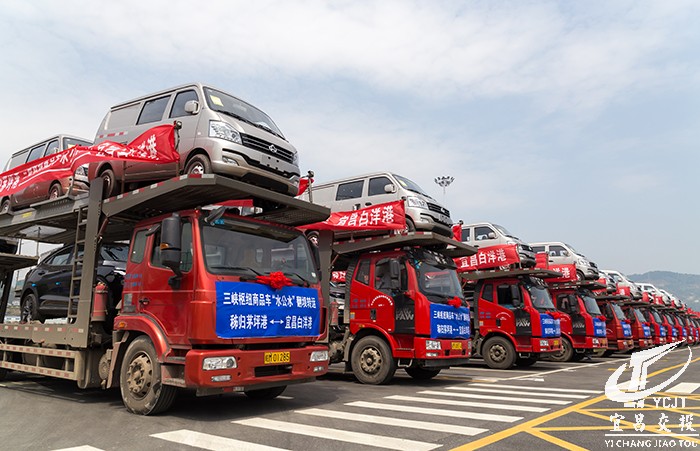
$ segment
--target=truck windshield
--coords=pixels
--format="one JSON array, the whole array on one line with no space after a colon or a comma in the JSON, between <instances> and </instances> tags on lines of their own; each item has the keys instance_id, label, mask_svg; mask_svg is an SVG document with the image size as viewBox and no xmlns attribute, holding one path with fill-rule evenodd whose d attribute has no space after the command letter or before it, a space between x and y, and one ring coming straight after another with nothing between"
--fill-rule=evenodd
<instances>
[{"instance_id":1,"label":"truck windshield","mask_svg":"<svg viewBox=\"0 0 700 451\"><path fill-rule=\"evenodd\" d=\"M586 310L589 314L594 316L603 315L597 303L593 297L586 295L580 297L583 299Z\"/></svg>"},{"instance_id":2,"label":"truck windshield","mask_svg":"<svg viewBox=\"0 0 700 451\"><path fill-rule=\"evenodd\" d=\"M646 321L646 320L642 314L638 309L633 309L634 315L637 320L638 321L642 323Z\"/></svg>"},{"instance_id":3,"label":"truck windshield","mask_svg":"<svg viewBox=\"0 0 700 451\"><path fill-rule=\"evenodd\" d=\"M625 315L621 308L617 304L613 303L611 303L612 310L613 310L616 317L620 320L626 319Z\"/></svg>"},{"instance_id":4,"label":"truck windshield","mask_svg":"<svg viewBox=\"0 0 700 451\"><path fill-rule=\"evenodd\" d=\"M394 174L393 175L398 181L401 186L406 189L423 195L427 197L431 197L425 193L419 185L407 178Z\"/></svg>"},{"instance_id":5,"label":"truck windshield","mask_svg":"<svg viewBox=\"0 0 700 451\"><path fill-rule=\"evenodd\" d=\"M239 99L220 91L205 87L204 90L207 103L210 109L236 118L274 134L283 139L283 134L269 116L257 108Z\"/></svg>"},{"instance_id":6,"label":"truck windshield","mask_svg":"<svg viewBox=\"0 0 700 451\"><path fill-rule=\"evenodd\" d=\"M661 318L658 314L658 313L652 310L650 313L656 323L661 324L663 324L663 320Z\"/></svg>"},{"instance_id":7,"label":"truck windshield","mask_svg":"<svg viewBox=\"0 0 700 451\"><path fill-rule=\"evenodd\" d=\"M548 290L546 288L527 283L525 283L525 287L530 295L533 307L539 311L554 310L555 308Z\"/></svg>"},{"instance_id":8,"label":"truck windshield","mask_svg":"<svg viewBox=\"0 0 700 451\"><path fill-rule=\"evenodd\" d=\"M463 293L455 270L437 267L422 261L421 264L417 266L416 270L420 291L428 297L433 296L438 296L442 299L450 299L456 297L463 300Z\"/></svg>"},{"instance_id":9,"label":"truck windshield","mask_svg":"<svg viewBox=\"0 0 700 451\"><path fill-rule=\"evenodd\" d=\"M217 219L212 225L202 222L202 234L205 261L208 271L213 274L230 274L242 276L253 276L266 275L272 272L282 272L296 284L318 283L315 267L307 241L301 233L291 230L267 226L263 224L242 221L231 218Z\"/></svg>"}]
</instances>

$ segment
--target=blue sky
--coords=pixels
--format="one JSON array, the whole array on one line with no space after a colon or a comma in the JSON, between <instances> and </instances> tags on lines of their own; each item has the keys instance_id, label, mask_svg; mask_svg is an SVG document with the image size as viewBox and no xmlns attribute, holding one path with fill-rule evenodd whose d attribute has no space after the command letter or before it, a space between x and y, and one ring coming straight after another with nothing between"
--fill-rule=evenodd
<instances>
[{"instance_id":1,"label":"blue sky","mask_svg":"<svg viewBox=\"0 0 700 451\"><path fill-rule=\"evenodd\" d=\"M0 120L6 135L0 153L5 162L13 152L58 132L91 138L110 105L188 81L207 82L249 101L268 113L300 152L302 171L315 170L317 182L383 169L406 175L442 202L442 191L432 180L439 175L455 176L444 198L454 220L498 222L526 241L567 241L603 267L627 273L663 270L700 274L700 240L694 235L700 223L700 155L698 151L700 108L700 4L692 1L481 2L433 1L278 1L136 2L23 1L4 2L0 17L0 79L4 88Z\"/></svg>"}]
</instances>

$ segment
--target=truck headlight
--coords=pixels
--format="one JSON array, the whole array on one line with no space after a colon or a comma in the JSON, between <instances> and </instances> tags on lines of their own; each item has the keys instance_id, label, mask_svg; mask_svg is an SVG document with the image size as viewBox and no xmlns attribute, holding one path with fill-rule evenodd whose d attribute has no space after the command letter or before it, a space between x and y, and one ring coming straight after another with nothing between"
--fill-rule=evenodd
<instances>
[{"instance_id":1,"label":"truck headlight","mask_svg":"<svg viewBox=\"0 0 700 451\"><path fill-rule=\"evenodd\" d=\"M424 343L426 343L426 350L441 350L441 342L436 340L428 340Z\"/></svg>"},{"instance_id":2,"label":"truck headlight","mask_svg":"<svg viewBox=\"0 0 700 451\"><path fill-rule=\"evenodd\" d=\"M235 357L229 356L231 357L209 357L204 359L202 365L202 369L206 371L213 370L217 370L237 368L237 363Z\"/></svg>"},{"instance_id":3,"label":"truck headlight","mask_svg":"<svg viewBox=\"0 0 700 451\"><path fill-rule=\"evenodd\" d=\"M242 144L242 141L239 132L234 129L231 125L225 122L219 121L210 121L209 134L210 137L218 138L227 140L238 144Z\"/></svg>"},{"instance_id":4,"label":"truck headlight","mask_svg":"<svg viewBox=\"0 0 700 451\"><path fill-rule=\"evenodd\" d=\"M310 360L312 362L317 362L328 361L329 359L329 355L327 350L322 350L324 351L314 351L311 353Z\"/></svg>"},{"instance_id":5,"label":"truck headlight","mask_svg":"<svg viewBox=\"0 0 700 451\"><path fill-rule=\"evenodd\" d=\"M428 208L427 202L417 197L412 196L408 196L410 197L407 197L406 201L409 207L413 207L425 209L429 209Z\"/></svg>"}]
</instances>

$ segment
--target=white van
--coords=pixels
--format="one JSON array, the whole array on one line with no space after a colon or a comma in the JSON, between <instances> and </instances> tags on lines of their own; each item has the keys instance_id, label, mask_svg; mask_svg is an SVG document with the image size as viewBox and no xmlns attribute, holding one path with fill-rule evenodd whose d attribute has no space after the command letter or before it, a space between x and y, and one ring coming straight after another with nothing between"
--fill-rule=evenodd
<instances>
[{"instance_id":1,"label":"white van","mask_svg":"<svg viewBox=\"0 0 700 451\"><path fill-rule=\"evenodd\" d=\"M617 285L618 289L622 286L623 287L628 287L632 298L637 299L642 297L641 291L637 284L632 281L619 271L606 269L604 272L610 276Z\"/></svg>"},{"instance_id":2,"label":"white van","mask_svg":"<svg viewBox=\"0 0 700 451\"><path fill-rule=\"evenodd\" d=\"M115 105L107 113L96 134L95 145L107 140L123 143L128 143L152 127L180 121L178 150L180 154L180 164L127 163L108 161L91 164L89 170L90 180L101 176L105 181L105 193L110 197L119 193L119 182L123 180L130 188L136 186L173 177L181 173L191 174L212 173L226 175L279 192L293 196L297 195L300 175L297 151L287 140L269 116L254 106L220 90L198 83L193 83L162 91Z\"/></svg>"},{"instance_id":3,"label":"white van","mask_svg":"<svg viewBox=\"0 0 700 451\"><path fill-rule=\"evenodd\" d=\"M449 211L434 199L424 192L416 183L405 177L388 172L377 172L369 174L342 179L326 183L312 185L311 200L315 203L328 207L334 212L355 210L378 204L405 199L406 221L406 231L431 231L445 236L452 237L452 222ZM309 190L299 198L309 201Z\"/></svg>"},{"instance_id":4,"label":"white van","mask_svg":"<svg viewBox=\"0 0 700 451\"><path fill-rule=\"evenodd\" d=\"M534 267L536 262L535 259L535 254L529 245L510 233L506 228L494 223L484 222L464 225L461 225L462 241L466 243L480 248L501 245L505 245L516 244L522 267Z\"/></svg>"},{"instance_id":5,"label":"white van","mask_svg":"<svg viewBox=\"0 0 700 451\"><path fill-rule=\"evenodd\" d=\"M549 262L556 265L573 264L576 266L577 275L580 280L588 279L589 280L596 280L600 277L597 265L593 262L589 261L585 256L579 253L571 246L562 242L542 242L538 243L529 243L535 253L545 252L549 257Z\"/></svg>"}]
</instances>

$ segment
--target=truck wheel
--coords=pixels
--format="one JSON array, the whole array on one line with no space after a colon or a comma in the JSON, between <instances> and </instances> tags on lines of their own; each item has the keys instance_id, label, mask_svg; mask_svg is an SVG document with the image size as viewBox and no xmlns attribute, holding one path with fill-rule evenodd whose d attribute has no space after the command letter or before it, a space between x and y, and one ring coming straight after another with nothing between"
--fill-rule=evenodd
<instances>
[{"instance_id":1,"label":"truck wheel","mask_svg":"<svg viewBox=\"0 0 700 451\"><path fill-rule=\"evenodd\" d=\"M211 164L207 156L201 155L196 155L190 159L186 166L185 170L185 174L200 174L208 174L212 173Z\"/></svg>"},{"instance_id":2,"label":"truck wheel","mask_svg":"<svg viewBox=\"0 0 700 451\"><path fill-rule=\"evenodd\" d=\"M32 293L27 293L22 299L20 305L20 322L24 323L28 323L34 321L38 321L43 322L45 318L39 312L39 308L36 296Z\"/></svg>"},{"instance_id":3,"label":"truck wheel","mask_svg":"<svg viewBox=\"0 0 700 451\"><path fill-rule=\"evenodd\" d=\"M113 197L119 194L118 183L116 176L114 172L111 168L106 168L101 172L100 177L104 180L103 189L103 199Z\"/></svg>"},{"instance_id":4,"label":"truck wheel","mask_svg":"<svg viewBox=\"0 0 700 451\"><path fill-rule=\"evenodd\" d=\"M367 336L359 340L359 341L353 348L351 358L353 373L360 382L366 384L379 385L388 383L394 376L396 369L396 363L394 359L390 348L384 340L375 336Z\"/></svg>"},{"instance_id":5,"label":"truck wheel","mask_svg":"<svg viewBox=\"0 0 700 451\"><path fill-rule=\"evenodd\" d=\"M616 350L607 350L602 353L603 357L609 357L613 355L615 351Z\"/></svg>"},{"instance_id":6,"label":"truck wheel","mask_svg":"<svg viewBox=\"0 0 700 451\"><path fill-rule=\"evenodd\" d=\"M147 415L160 413L168 409L174 401L177 391L177 387L162 385L160 364L157 360L155 349L149 338L142 336L135 339L129 346L126 352L121 366L120 383L120 388L123 401L128 411L136 414Z\"/></svg>"},{"instance_id":7,"label":"truck wheel","mask_svg":"<svg viewBox=\"0 0 700 451\"><path fill-rule=\"evenodd\" d=\"M587 354L581 353L574 353L574 354L572 357L572 361L574 362L578 362L584 359L586 355Z\"/></svg>"},{"instance_id":8,"label":"truck wheel","mask_svg":"<svg viewBox=\"0 0 700 451\"><path fill-rule=\"evenodd\" d=\"M6 376L8 372L9 371L5 368L0 368L0 381L1 381L5 380Z\"/></svg>"},{"instance_id":9,"label":"truck wheel","mask_svg":"<svg viewBox=\"0 0 700 451\"><path fill-rule=\"evenodd\" d=\"M435 377L440 373L441 369L429 369L418 367L410 367L405 369L406 373L414 379L421 380L427 380L431 379Z\"/></svg>"},{"instance_id":10,"label":"truck wheel","mask_svg":"<svg viewBox=\"0 0 700 451\"><path fill-rule=\"evenodd\" d=\"M490 368L495 369L508 369L512 367L515 362L516 357L514 348L510 341L502 337L496 336L487 340L482 349L482 354L485 361Z\"/></svg>"},{"instance_id":11,"label":"truck wheel","mask_svg":"<svg viewBox=\"0 0 700 451\"><path fill-rule=\"evenodd\" d=\"M517 357L515 362L516 366L521 367L529 367L533 365L538 361L538 357Z\"/></svg>"},{"instance_id":12,"label":"truck wheel","mask_svg":"<svg viewBox=\"0 0 700 451\"><path fill-rule=\"evenodd\" d=\"M285 390L287 386L281 386L279 387L275 387L264 389L252 390L243 392L245 395L252 399L259 400L269 400L273 399L282 394Z\"/></svg>"},{"instance_id":13,"label":"truck wheel","mask_svg":"<svg viewBox=\"0 0 700 451\"><path fill-rule=\"evenodd\" d=\"M571 343L568 339L562 336L562 349L560 352L551 354L549 356L550 361L562 362L567 362L572 361L574 356L575 352Z\"/></svg>"}]
</instances>

